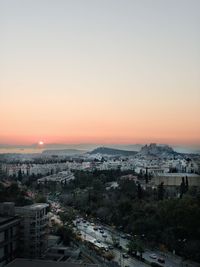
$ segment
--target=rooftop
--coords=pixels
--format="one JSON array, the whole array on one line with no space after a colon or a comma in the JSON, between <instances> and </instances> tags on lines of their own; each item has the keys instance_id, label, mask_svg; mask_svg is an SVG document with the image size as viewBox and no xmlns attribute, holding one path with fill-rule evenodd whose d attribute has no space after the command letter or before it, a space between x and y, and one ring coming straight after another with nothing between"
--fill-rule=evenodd
<instances>
[{"instance_id":1,"label":"rooftop","mask_svg":"<svg viewBox=\"0 0 200 267\"><path fill-rule=\"evenodd\" d=\"M36 204L27 205L19 208L22 208L30 210L40 210L44 208L46 208L50 205L46 203L34 203Z\"/></svg>"},{"instance_id":2,"label":"rooftop","mask_svg":"<svg viewBox=\"0 0 200 267\"><path fill-rule=\"evenodd\" d=\"M159 173L156 175L163 177L186 177L187 175L188 179L190 177L199 177L200 179L200 175L193 173Z\"/></svg>"}]
</instances>

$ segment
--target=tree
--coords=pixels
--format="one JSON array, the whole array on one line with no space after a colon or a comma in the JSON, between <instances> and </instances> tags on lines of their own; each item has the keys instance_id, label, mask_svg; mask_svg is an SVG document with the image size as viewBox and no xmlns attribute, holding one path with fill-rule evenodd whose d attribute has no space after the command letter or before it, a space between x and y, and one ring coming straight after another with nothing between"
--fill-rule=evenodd
<instances>
[{"instance_id":1,"label":"tree","mask_svg":"<svg viewBox=\"0 0 200 267\"><path fill-rule=\"evenodd\" d=\"M72 223L72 222L75 218L75 214L74 210L69 208L66 212L59 212L59 215L61 220L63 224L68 223L68 224Z\"/></svg>"},{"instance_id":2,"label":"tree","mask_svg":"<svg viewBox=\"0 0 200 267\"><path fill-rule=\"evenodd\" d=\"M141 240L137 240L137 251L139 252L140 256L141 260L144 252L144 245L142 241Z\"/></svg>"},{"instance_id":3,"label":"tree","mask_svg":"<svg viewBox=\"0 0 200 267\"><path fill-rule=\"evenodd\" d=\"M158 187L158 200L163 200L164 196L164 191L165 193L164 186L164 182L161 182L159 186Z\"/></svg>"},{"instance_id":4,"label":"tree","mask_svg":"<svg viewBox=\"0 0 200 267\"><path fill-rule=\"evenodd\" d=\"M47 203L47 199L46 196L42 195L43 194L38 194L35 199L35 202L38 203Z\"/></svg>"},{"instance_id":5,"label":"tree","mask_svg":"<svg viewBox=\"0 0 200 267\"><path fill-rule=\"evenodd\" d=\"M136 255L137 253L137 251L140 255L141 260L144 252L144 245L141 239L137 238L135 239L130 241L127 245L127 246L129 253Z\"/></svg>"},{"instance_id":6,"label":"tree","mask_svg":"<svg viewBox=\"0 0 200 267\"><path fill-rule=\"evenodd\" d=\"M113 234L111 235L113 246L115 246L119 245L119 238L118 238Z\"/></svg>"},{"instance_id":7,"label":"tree","mask_svg":"<svg viewBox=\"0 0 200 267\"><path fill-rule=\"evenodd\" d=\"M185 195L186 189L187 191L185 181L184 177L182 177L182 181L180 187L180 197L181 199L184 193Z\"/></svg>"},{"instance_id":8,"label":"tree","mask_svg":"<svg viewBox=\"0 0 200 267\"><path fill-rule=\"evenodd\" d=\"M137 193L138 199L142 199L143 195L143 191L141 186L140 183L138 183L137 188Z\"/></svg>"},{"instance_id":9,"label":"tree","mask_svg":"<svg viewBox=\"0 0 200 267\"><path fill-rule=\"evenodd\" d=\"M58 229L57 233L61 238L63 242L63 244L67 246L68 245L70 245L70 243L74 238L74 236L75 238L74 233L71 227L67 226L62 226Z\"/></svg>"},{"instance_id":10,"label":"tree","mask_svg":"<svg viewBox=\"0 0 200 267\"><path fill-rule=\"evenodd\" d=\"M21 169L19 169L17 178L18 178L19 181L22 181L22 173Z\"/></svg>"},{"instance_id":11,"label":"tree","mask_svg":"<svg viewBox=\"0 0 200 267\"><path fill-rule=\"evenodd\" d=\"M186 176L185 190L187 192L189 188L188 177Z\"/></svg>"},{"instance_id":12,"label":"tree","mask_svg":"<svg viewBox=\"0 0 200 267\"><path fill-rule=\"evenodd\" d=\"M137 253L138 245L137 247L137 242L134 240L133 240L129 241L129 243L127 245L128 250L130 254L132 254L136 255Z\"/></svg>"}]
</instances>

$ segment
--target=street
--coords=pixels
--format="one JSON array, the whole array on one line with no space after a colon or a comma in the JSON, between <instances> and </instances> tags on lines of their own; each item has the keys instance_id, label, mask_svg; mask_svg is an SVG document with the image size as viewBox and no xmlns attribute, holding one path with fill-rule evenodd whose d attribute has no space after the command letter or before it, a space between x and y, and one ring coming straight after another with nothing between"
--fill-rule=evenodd
<instances>
[{"instance_id":1,"label":"street","mask_svg":"<svg viewBox=\"0 0 200 267\"><path fill-rule=\"evenodd\" d=\"M119 244L122 248L122 250L117 249L113 247L112 251L114 255L114 261L118 262L122 267L129 266L133 266L144 267L149 266L145 263L140 261L129 255L127 257L129 258L124 258L123 255L127 250L127 245L130 240L126 239L124 234L117 231L107 226L106 227L99 224L97 225L81 219L74 221L77 228L80 232L83 239L94 243L100 242L101 245L107 248L109 245L113 246L113 238L119 240ZM153 251L147 249L143 254L143 258L149 262L154 262L158 263L158 257L165 259L165 263L159 263L162 267L186 267L184 266L192 267L199 266L199 264L188 262L190 261L184 261L179 257L175 255L169 254L163 255L163 253L159 251ZM150 257L155 254L155 258ZM96 230L94 230L94 225L95 227ZM102 229L104 230L99 230L99 228Z\"/></svg>"}]
</instances>

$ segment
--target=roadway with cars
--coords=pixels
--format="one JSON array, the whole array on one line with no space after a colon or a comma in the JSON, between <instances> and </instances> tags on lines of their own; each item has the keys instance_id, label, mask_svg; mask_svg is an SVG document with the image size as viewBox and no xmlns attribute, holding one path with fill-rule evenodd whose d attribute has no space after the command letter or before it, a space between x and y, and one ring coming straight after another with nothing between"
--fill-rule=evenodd
<instances>
[{"instance_id":1,"label":"roadway with cars","mask_svg":"<svg viewBox=\"0 0 200 267\"><path fill-rule=\"evenodd\" d=\"M85 220L82 218L75 221L74 222L77 228L81 233L83 239L92 241L96 240L100 240L103 245L107 247L111 244L113 247L113 235L115 239L119 239L119 243L123 250L123 251L127 251L127 245L129 241L126 237L127 235L112 228L113 227L98 224L96 232L94 229L95 224ZM170 253L165 253L165 255L162 255L162 252L158 250L154 251L146 249L143 254L143 258L149 262L155 262L159 264L164 267L200 267L200 264L190 261L183 261L181 257L174 255ZM124 253L121 250L114 248L113 251L115 257L115 261L116 261L123 267L128 266L146 267L150 265L148 265L130 256L128 258L124 258L122 254ZM51 205L52 203L55 207L54 216L60 217L56 215L58 210L64 211L59 202L52 201ZM158 262L158 258L164 258L165 263ZM104 233L100 232L99 228L103 229ZM152 254L155 254L155 258L152 257ZM107 236L103 238L103 234ZM81 221L78 224L77 221Z\"/></svg>"},{"instance_id":2,"label":"roadway with cars","mask_svg":"<svg viewBox=\"0 0 200 267\"><path fill-rule=\"evenodd\" d=\"M140 261L129 255L124 255L127 251L127 245L129 241L126 237L126 235L115 230L110 227L99 225L101 224L96 225L85 220L78 218L74 223L81 234L84 240L89 240L92 242L96 242L101 241L100 242L104 247L108 248L109 246L113 246L113 237L119 240L119 245L123 248L121 250L114 248L112 250L115 257L114 260L118 262L122 267L129 266L145 267L150 266L145 263ZM164 255L159 251L144 250L146 251L143 254L143 258L149 262L155 262L159 264L164 267L187 267L185 266L192 267L198 266L200 265L187 262L183 262L180 257L176 257L175 255ZM164 259L164 262L158 262L158 258Z\"/></svg>"},{"instance_id":3,"label":"roadway with cars","mask_svg":"<svg viewBox=\"0 0 200 267\"><path fill-rule=\"evenodd\" d=\"M145 263L141 262L134 258L126 254L121 250L117 249L112 246L111 248L111 246L113 243L111 233L104 228L102 226L103 230L102 229L100 234L99 226L101 228L100 224L98 227L97 226L98 230L94 230L94 225L88 222L84 223L83 222L82 220L78 220L78 223L74 222L78 230L81 234L83 239L91 242L98 245L99 241L106 249L112 248L110 250L114 255L114 261L118 262L122 267L128 266L130 267L134 266L135 267L146 267L150 266ZM101 236L105 233L107 237L105 237Z\"/></svg>"}]
</instances>

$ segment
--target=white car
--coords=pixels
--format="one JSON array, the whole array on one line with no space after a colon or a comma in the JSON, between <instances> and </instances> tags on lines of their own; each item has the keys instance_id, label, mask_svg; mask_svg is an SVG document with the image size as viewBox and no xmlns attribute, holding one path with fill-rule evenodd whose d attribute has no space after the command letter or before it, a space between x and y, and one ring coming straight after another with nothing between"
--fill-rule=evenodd
<instances>
[{"instance_id":1,"label":"white car","mask_svg":"<svg viewBox=\"0 0 200 267\"><path fill-rule=\"evenodd\" d=\"M149 257L153 259L157 259L157 255L155 254L150 254Z\"/></svg>"}]
</instances>

